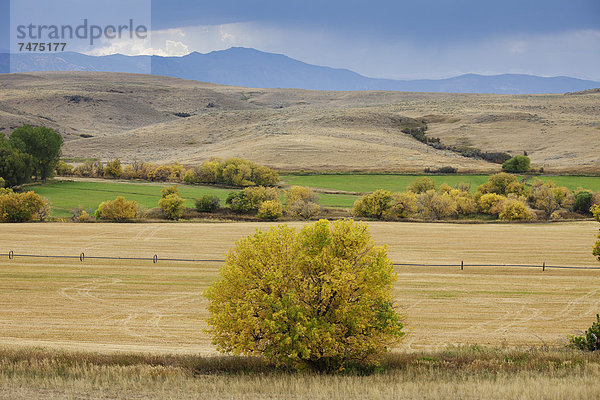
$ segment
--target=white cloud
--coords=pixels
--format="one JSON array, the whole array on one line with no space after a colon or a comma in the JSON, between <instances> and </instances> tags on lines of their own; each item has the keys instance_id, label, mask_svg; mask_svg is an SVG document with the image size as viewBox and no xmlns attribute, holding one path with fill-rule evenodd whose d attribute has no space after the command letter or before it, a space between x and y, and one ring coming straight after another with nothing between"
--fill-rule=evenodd
<instances>
[{"instance_id":1,"label":"white cloud","mask_svg":"<svg viewBox=\"0 0 600 400\"><path fill-rule=\"evenodd\" d=\"M186 38L186 33L181 29L168 29L170 30L154 31L150 33L146 39L118 39L111 40L105 39L96 47L85 53L89 55L100 56L113 54L134 55L182 56L191 52L189 46L184 42Z\"/></svg>"},{"instance_id":2,"label":"white cloud","mask_svg":"<svg viewBox=\"0 0 600 400\"><path fill-rule=\"evenodd\" d=\"M170 56L180 56L185 55L190 53L189 47L180 41L178 41L166 40L165 44L166 50L165 52Z\"/></svg>"}]
</instances>

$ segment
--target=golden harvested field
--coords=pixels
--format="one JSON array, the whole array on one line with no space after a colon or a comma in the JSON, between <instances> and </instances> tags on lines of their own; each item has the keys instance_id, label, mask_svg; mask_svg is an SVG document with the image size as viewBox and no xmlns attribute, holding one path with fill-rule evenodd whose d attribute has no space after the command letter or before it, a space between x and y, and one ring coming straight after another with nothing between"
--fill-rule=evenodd
<instances>
[{"instance_id":1,"label":"golden harvested field","mask_svg":"<svg viewBox=\"0 0 600 400\"><path fill-rule=\"evenodd\" d=\"M205 331L206 306L201 292L217 275L220 263L128 261L23 258L0 258L0 345L30 345L93 351L130 351L209 354L215 352ZM463 272L456 267L397 267L396 300L403 308L410 333L402 347L409 350L428 349L461 343L521 345L560 345L566 336L588 327L600 308L600 270L565 270L467 266ZM599 224L588 222L542 224L489 224L369 223L375 244L389 244L389 256L395 262L418 263L514 263L559 265L600 266L590 253ZM154 224L6 224L0 225L0 253L55 255L115 256L128 257L199 258L221 259L235 241L259 228L268 228L268 223L218 223L212 224L162 223Z\"/></svg>"},{"instance_id":2,"label":"golden harvested field","mask_svg":"<svg viewBox=\"0 0 600 400\"><path fill-rule=\"evenodd\" d=\"M0 75L0 132L8 133L21 124L43 125L55 129L65 137L64 157L95 157L104 161L118 157L126 163L134 160L196 164L212 157L242 157L282 170L422 172L424 168L455 167L461 172L491 172L501 170L499 165L432 148L403 133L403 118L426 119L429 123L428 136L440 138L445 145L473 146L484 151L503 151L516 155L527 151L535 167L544 167L545 172L600 173L600 93L593 92L567 95L501 95L391 92L378 91L350 92L313 91L290 89L256 89L225 86L158 76L115 73L83 72L39 72ZM174 114L190 116L183 119Z\"/></svg>"}]
</instances>

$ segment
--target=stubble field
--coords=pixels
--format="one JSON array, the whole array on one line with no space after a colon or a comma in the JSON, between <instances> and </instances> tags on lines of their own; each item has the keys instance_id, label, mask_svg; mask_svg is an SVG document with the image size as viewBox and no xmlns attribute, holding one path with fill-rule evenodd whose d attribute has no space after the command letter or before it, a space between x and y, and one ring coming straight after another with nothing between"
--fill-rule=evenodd
<instances>
[{"instance_id":1,"label":"stubble field","mask_svg":"<svg viewBox=\"0 0 600 400\"><path fill-rule=\"evenodd\" d=\"M268 228L268 223L226 223L204 224L164 223L160 224L35 224L5 225L0 228L0 253L77 256L84 251L86 256L159 257L158 263L140 260L54 259L16 257L11 261L4 255L0 260L0 344L49 347L75 350L213 354L214 350L205 331L206 305L202 292L217 276L221 262L168 262L159 258L221 259L235 241L259 228ZM399 350L437 349L452 344L509 345L561 345L568 334L574 334L590 325L600 306L600 270L551 269L504 267L471 267L470 264L525 264L599 267L591 252L598 223L578 222L547 224L474 224L370 223L374 243L388 245L389 258L396 263L459 264L463 259L467 267L462 271L457 267L397 266L398 280L395 286L395 299L406 318L409 334Z\"/></svg>"}]
</instances>

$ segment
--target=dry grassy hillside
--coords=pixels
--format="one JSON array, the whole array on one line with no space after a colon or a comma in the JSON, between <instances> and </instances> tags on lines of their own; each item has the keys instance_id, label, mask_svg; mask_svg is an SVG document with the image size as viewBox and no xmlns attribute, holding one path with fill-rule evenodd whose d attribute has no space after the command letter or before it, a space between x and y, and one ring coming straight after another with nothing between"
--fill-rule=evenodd
<instances>
[{"instance_id":1,"label":"dry grassy hillside","mask_svg":"<svg viewBox=\"0 0 600 400\"><path fill-rule=\"evenodd\" d=\"M158 162L179 161L186 163L196 163L214 156L223 157L240 156L284 170L363 170L420 171L426 167L454 166L463 171L492 171L500 169L498 165L463 157L451 152L436 150L401 132L406 117L429 120L428 136L441 138L444 144L473 146L485 151L506 151L517 154L527 151L535 165L549 171L600 172L600 94L593 91L579 94L522 96L391 92L326 92L285 89L254 89L230 87L156 76L113 73L59 72L0 75L0 132L8 133L15 127L25 123L52 127L65 136L64 155L68 157L95 157L105 160L118 157L125 161L146 160Z\"/></svg>"}]
</instances>

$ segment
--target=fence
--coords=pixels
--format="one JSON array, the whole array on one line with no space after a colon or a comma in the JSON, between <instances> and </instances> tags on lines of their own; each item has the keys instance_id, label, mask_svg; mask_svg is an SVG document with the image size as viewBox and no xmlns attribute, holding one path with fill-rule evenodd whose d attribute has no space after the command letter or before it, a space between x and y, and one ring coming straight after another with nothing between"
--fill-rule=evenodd
<instances>
[{"instance_id":1,"label":"fence","mask_svg":"<svg viewBox=\"0 0 600 400\"><path fill-rule=\"evenodd\" d=\"M88 260L128 260L151 261L155 264L160 261L179 262L191 262L202 263L206 262L217 263L224 263L226 260L218 259L205 259L183 258L159 258L156 253L151 257L126 257L104 256L86 256L84 252L77 255L45 255L23 254L16 254L12 250L7 253L0 253L0 257L6 257L10 260L17 258L69 259L79 260L81 262ZM548 265L544 262L537 264L494 264L480 263L466 264L463 260L459 263L455 264L438 264L416 263L404 263L394 262L393 265L398 267L407 266L436 267L446 267L459 268L463 271L465 267L500 267L523 268L535 268L544 270L549 269L567 269L590 270L600 270L600 267L581 266Z\"/></svg>"}]
</instances>

